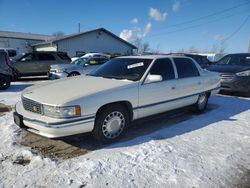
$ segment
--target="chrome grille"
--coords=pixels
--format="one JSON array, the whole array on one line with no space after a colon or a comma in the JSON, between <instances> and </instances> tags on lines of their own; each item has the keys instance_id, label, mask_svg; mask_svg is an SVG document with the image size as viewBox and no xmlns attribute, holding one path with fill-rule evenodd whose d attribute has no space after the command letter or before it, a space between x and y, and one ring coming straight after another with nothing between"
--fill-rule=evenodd
<instances>
[{"instance_id":1,"label":"chrome grille","mask_svg":"<svg viewBox=\"0 0 250 188\"><path fill-rule=\"evenodd\" d=\"M24 109L26 110L34 113L40 114L44 113L42 111L42 104L39 103L29 99L22 97L22 101Z\"/></svg>"},{"instance_id":2,"label":"chrome grille","mask_svg":"<svg viewBox=\"0 0 250 188\"><path fill-rule=\"evenodd\" d=\"M226 73L221 73L220 76L221 81L232 81L230 80L234 79L235 75L234 74Z\"/></svg>"}]
</instances>

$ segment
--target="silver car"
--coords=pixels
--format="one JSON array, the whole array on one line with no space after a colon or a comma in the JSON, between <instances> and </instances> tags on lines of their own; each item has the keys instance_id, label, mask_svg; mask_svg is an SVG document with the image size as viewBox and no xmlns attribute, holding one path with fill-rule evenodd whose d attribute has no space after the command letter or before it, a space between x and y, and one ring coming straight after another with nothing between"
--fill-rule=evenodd
<instances>
[{"instance_id":1,"label":"silver car","mask_svg":"<svg viewBox=\"0 0 250 188\"><path fill-rule=\"evenodd\" d=\"M87 57L89 58L83 57L85 58L80 58L75 60L70 64L61 64L51 65L50 71L49 74L49 78L53 80L54 79L58 79L68 77L77 76L81 74L87 74L89 73L100 66L101 65L105 63L110 59L106 57Z\"/></svg>"}]
</instances>

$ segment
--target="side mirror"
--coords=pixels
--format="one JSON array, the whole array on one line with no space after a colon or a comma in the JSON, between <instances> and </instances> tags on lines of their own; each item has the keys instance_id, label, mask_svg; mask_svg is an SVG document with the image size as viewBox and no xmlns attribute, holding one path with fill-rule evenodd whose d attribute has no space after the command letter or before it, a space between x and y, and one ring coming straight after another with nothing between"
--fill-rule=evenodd
<instances>
[{"instance_id":1,"label":"side mirror","mask_svg":"<svg viewBox=\"0 0 250 188\"><path fill-rule=\"evenodd\" d=\"M153 75L149 74L146 79L144 83L149 84L147 83L152 83L162 81L163 79L161 75Z\"/></svg>"}]
</instances>

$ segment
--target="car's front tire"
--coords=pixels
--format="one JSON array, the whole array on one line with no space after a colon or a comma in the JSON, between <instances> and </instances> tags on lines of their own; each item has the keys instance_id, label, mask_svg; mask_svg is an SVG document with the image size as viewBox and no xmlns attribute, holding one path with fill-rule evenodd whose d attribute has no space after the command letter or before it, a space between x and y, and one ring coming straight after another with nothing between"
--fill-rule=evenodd
<instances>
[{"instance_id":1,"label":"car's front tire","mask_svg":"<svg viewBox=\"0 0 250 188\"><path fill-rule=\"evenodd\" d=\"M125 131L128 126L129 122L129 115L127 111L123 106L118 104L113 104L115 105L109 105L103 108L98 114L95 121L95 127L94 125L93 135L99 142L104 143L110 143L115 141L119 139Z\"/></svg>"},{"instance_id":2,"label":"car's front tire","mask_svg":"<svg viewBox=\"0 0 250 188\"><path fill-rule=\"evenodd\" d=\"M69 74L68 77L71 77L77 76L81 75L77 72L73 72Z\"/></svg>"},{"instance_id":3,"label":"car's front tire","mask_svg":"<svg viewBox=\"0 0 250 188\"><path fill-rule=\"evenodd\" d=\"M4 90L9 88L11 83L11 80L9 76L1 75L0 76L0 90Z\"/></svg>"},{"instance_id":4,"label":"car's front tire","mask_svg":"<svg viewBox=\"0 0 250 188\"><path fill-rule=\"evenodd\" d=\"M209 96L208 93L207 93L203 92L205 93L200 93L197 101L195 105L194 104L194 108L195 112L200 113L204 112L206 109L208 101Z\"/></svg>"}]
</instances>

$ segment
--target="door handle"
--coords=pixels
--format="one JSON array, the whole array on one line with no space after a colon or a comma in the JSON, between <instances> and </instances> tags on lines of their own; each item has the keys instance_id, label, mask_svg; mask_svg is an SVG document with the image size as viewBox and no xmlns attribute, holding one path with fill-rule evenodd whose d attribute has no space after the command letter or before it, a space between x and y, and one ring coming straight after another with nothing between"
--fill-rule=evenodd
<instances>
[{"instance_id":1,"label":"door handle","mask_svg":"<svg viewBox=\"0 0 250 188\"><path fill-rule=\"evenodd\" d=\"M200 80L198 83L198 85L201 85L202 84Z\"/></svg>"},{"instance_id":2,"label":"door handle","mask_svg":"<svg viewBox=\"0 0 250 188\"><path fill-rule=\"evenodd\" d=\"M171 88L172 90L176 89L176 86L172 86Z\"/></svg>"}]
</instances>

